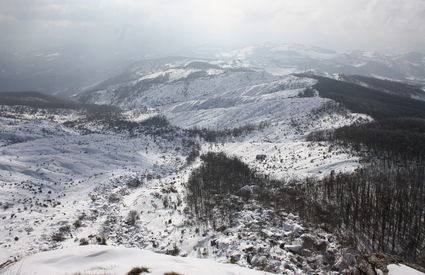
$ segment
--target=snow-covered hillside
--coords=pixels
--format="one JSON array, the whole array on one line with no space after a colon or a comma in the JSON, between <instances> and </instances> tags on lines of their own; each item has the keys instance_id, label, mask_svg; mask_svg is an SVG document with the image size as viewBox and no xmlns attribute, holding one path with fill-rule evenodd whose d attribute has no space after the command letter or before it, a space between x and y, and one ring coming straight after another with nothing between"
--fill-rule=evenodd
<instances>
[{"instance_id":1,"label":"snow-covered hillside","mask_svg":"<svg viewBox=\"0 0 425 275\"><path fill-rule=\"evenodd\" d=\"M228 69L208 63L198 63L198 69L194 73L192 63L184 66L148 74L135 80L114 84L99 90L94 89L77 96L80 101L101 104L109 104L119 106L125 109L153 109L160 113L165 114L172 123L184 128L194 128L225 129L258 124L263 122L272 123L293 123L295 119L301 124L307 123L307 114L331 101L316 96L312 97L303 97L299 95L316 83L314 79L291 76L275 76L266 72L241 69ZM213 65L215 69L208 67ZM199 64L203 64L202 68Z\"/></svg>"},{"instance_id":2,"label":"snow-covered hillside","mask_svg":"<svg viewBox=\"0 0 425 275\"><path fill-rule=\"evenodd\" d=\"M230 264L221 264L210 260L202 259L177 257L154 253L149 251L131 248L100 246L79 246L40 253L26 258L13 266L5 274L35 275L76 274L102 274L106 275L115 274L137 274L146 273L156 275L196 275L200 273L207 275L266 275L271 273L243 268ZM387 266L387 275L421 275L425 274L417 270L403 264L391 264ZM383 274L382 270L376 269L377 274Z\"/></svg>"},{"instance_id":3,"label":"snow-covered hillside","mask_svg":"<svg viewBox=\"0 0 425 275\"><path fill-rule=\"evenodd\" d=\"M23 110L12 107L2 107L2 143L0 159L1 233L0 260L8 265L14 260L38 251L89 243L104 243L141 248L169 254L215 259L222 262L233 262L242 266L292 274L299 272L325 273L331 265L342 271L350 266L350 252L345 252L330 234L305 226L298 216L285 212L279 213L250 204L238 214L234 224L223 233L195 221L188 211L185 185L192 170L199 166L199 160L189 164L186 160L191 150L198 144L201 152L222 151L241 158L260 173L277 178L319 176L333 170L350 170L358 166L356 158L338 149L331 149L328 144L313 145L304 141L305 135L313 130L344 125L366 117L346 112L330 101L316 97L301 97L297 95L311 81L288 77L275 83L242 88L238 85L226 94L235 99L235 107L203 109L197 110L220 119L207 119L202 126L216 127L214 123L221 120L225 125L225 116L221 117L217 109L235 119L234 125L244 125L251 119L248 115L237 124L234 111L248 113L253 109L252 118L259 112L257 123L264 122L262 126L235 137L228 137L220 142L208 142L179 128L149 132L126 132L114 127L107 128L93 122L78 122L86 116L78 111ZM173 104L166 104L164 109L148 107L124 112L124 119L131 121L143 121L159 113L165 113L174 124L187 127L198 123L189 121L194 115L178 119L179 112ZM304 253L303 238L318 244L309 258L299 259L299 253ZM207 100L205 94L196 94L189 100L201 104ZM267 154L267 161L256 161L256 154ZM182 99L175 105L191 105ZM254 109L256 100L264 109ZM277 84L280 88L270 93Z\"/></svg>"},{"instance_id":4,"label":"snow-covered hillside","mask_svg":"<svg viewBox=\"0 0 425 275\"><path fill-rule=\"evenodd\" d=\"M192 173L203 164L197 155L212 152L222 152L240 159L252 170L266 178L287 181L312 177L323 177L334 171L352 171L360 166L358 157L348 150L326 142L314 143L305 140L312 131L329 129L372 120L367 115L352 113L334 101L320 97L313 87L317 80L289 75L274 75L264 71L237 67L233 63L178 59L168 62L154 62L138 68L125 78L115 78L94 86L75 97L84 102L119 106L125 111L118 114L112 112L104 116L96 112L103 109L37 109L26 107L1 107L0 158L0 263L9 268L14 261L39 251L93 244L104 244L142 249L177 256L204 258L270 272L293 274L328 274L333 271L345 274L355 263L352 250L341 245L332 234L306 223L295 213L248 201L232 215L232 222L224 227L216 227L195 218L188 202L188 181ZM130 267L120 262L111 272L123 272ZM130 257L148 252L129 250ZM116 249L110 248L103 254L114 255ZM70 257L69 264L83 260ZM62 251L67 255L68 251L81 251L76 248ZM189 273L179 269L175 272Z\"/></svg>"},{"instance_id":5,"label":"snow-covered hillside","mask_svg":"<svg viewBox=\"0 0 425 275\"><path fill-rule=\"evenodd\" d=\"M221 264L210 260L190 258L176 257L153 253L149 251L128 248L100 246L79 246L69 248L45 252L26 258L9 270L7 274L38 275L71 274L126 274L136 268L145 269L144 273L155 275L174 274L197 275L201 273L207 275L231 275L235 274L260 275L266 275L270 273L242 268L235 265L227 264Z\"/></svg>"},{"instance_id":6,"label":"snow-covered hillside","mask_svg":"<svg viewBox=\"0 0 425 275\"><path fill-rule=\"evenodd\" d=\"M271 174L276 177L302 177L321 174L326 171L335 170L339 171L343 170L348 171L356 167L356 159L338 151L332 152L325 144L323 149L311 148L310 143L304 142L305 136L312 131L343 126L358 121L366 121L371 119L363 115L350 113L340 108L331 100L319 97L312 87L316 83L315 80L288 75L284 76L275 76L267 72L251 70L231 69L204 62L188 62L186 66L179 64L173 69L168 66L165 70L145 75L139 79L109 86L103 89L90 91L79 95L80 100L100 104L114 104L126 109L139 109L165 115L172 124L186 129L199 128L218 130L241 128L248 126L261 126L260 129L240 139L235 139L222 145L206 146L204 150L223 151L240 157L266 174ZM268 162L260 163L254 159L257 154L268 154ZM199 71L196 77L186 77L195 69ZM298 162L295 168L288 168L287 162ZM153 82L146 86L145 80L159 79ZM307 91L311 91L313 96L302 96ZM174 74L180 77L169 78Z\"/></svg>"},{"instance_id":7,"label":"snow-covered hillside","mask_svg":"<svg viewBox=\"0 0 425 275\"><path fill-rule=\"evenodd\" d=\"M78 95L78 99L92 103L117 105L125 111L120 112L115 108L90 106L78 109L47 109L17 106L0 106L0 242L0 270L13 274L15 268L30 269L36 264L53 274L64 265L75 266L75 272L99 272L90 268L95 265L108 273L127 272L131 267L133 257L140 256L150 259L147 263L166 262L173 258L135 249L127 250L121 247L136 248L176 256L188 257L170 270L189 275L192 269L202 271L205 263L192 258L203 258L269 272L289 274L344 274L356 264L355 251L340 244L335 236L302 220L296 211L280 209L251 200L245 201L232 215L231 223L219 227L196 218L188 201L188 183L191 176L203 163L198 156L210 152L221 152L240 159L254 172L268 179L283 182L310 177L320 178L333 172L352 171L360 166L358 157L348 150L325 142L312 143L305 140L309 133L372 120L367 115L352 113L334 101L320 97L313 87L317 80L289 75L275 75L257 70L236 67L232 64L178 59L170 63L154 63L133 72L129 78L112 79ZM19 260L38 252L61 248L65 250L36 255L14 265ZM230 265L223 272L247 273ZM160 266L150 264L151 272L167 272ZM91 244L107 244L108 248L82 247ZM116 264L105 267L104 262L112 258L117 260ZM122 258L116 257L117 251L124 254Z\"/></svg>"}]
</instances>

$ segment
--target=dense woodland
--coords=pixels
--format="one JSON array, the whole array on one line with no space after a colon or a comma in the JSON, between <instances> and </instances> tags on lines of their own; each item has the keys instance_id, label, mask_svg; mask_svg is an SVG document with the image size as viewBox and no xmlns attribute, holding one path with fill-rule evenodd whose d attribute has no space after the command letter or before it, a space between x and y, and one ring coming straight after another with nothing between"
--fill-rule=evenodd
<instances>
[{"instance_id":1,"label":"dense woodland","mask_svg":"<svg viewBox=\"0 0 425 275\"><path fill-rule=\"evenodd\" d=\"M319 81L312 87L319 92L320 96L332 99L340 103L353 112L367 114L377 120L399 117L414 117L425 118L425 102L409 98L400 93L398 95L386 93L372 88L365 87L351 83L314 75L306 74L302 74L297 76L310 77Z\"/></svg>"},{"instance_id":2,"label":"dense woodland","mask_svg":"<svg viewBox=\"0 0 425 275\"><path fill-rule=\"evenodd\" d=\"M389 160L379 160L353 173L331 174L321 180L310 178L304 180L287 182L273 181L256 174L238 159L229 157L221 153L209 153L201 157L203 164L191 174L188 184L188 202L199 221L212 225L215 230L232 225L232 216L239 211L248 203L257 203L269 208L274 208L277 212L282 209L298 213L305 221L322 228L339 236L342 243L365 252L385 252L399 255L409 261L425 264L425 164L416 162L408 167L403 167Z\"/></svg>"},{"instance_id":3,"label":"dense woodland","mask_svg":"<svg viewBox=\"0 0 425 275\"><path fill-rule=\"evenodd\" d=\"M360 155L365 163L365 168L350 174L330 175L321 181L311 180L303 188L310 202L315 201L322 209L326 209L337 216L336 225L340 233L351 236L359 248L369 251L379 251L388 252L400 255L411 261L418 261L425 265L425 121L421 119L412 119L405 118L380 121L362 125L349 126L330 132L312 133L309 138L313 140L324 140L331 141L339 145L349 146Z\"/></svg>"},{"instance_id":4,"label":"dense woodland","mask_svg":"<svg viewBox=\"0 0 425 275\"><path fill-rule=\"evenodd\" d=\"M425 179L425 163L404 167L391 167L392 163L377 162L352 174L332 174L320 181L312 179L308 180L298 188L304 195L307 208L318 207L323 213L328 214L329 219L325 219L329 224L328 229L347 239L351 238L352 244L361 250L386 252L400 255L411 261L424 261L425 233L425 189L424 185ZM308 215L318 210L304 212ZM315 219L312 215L309 220ZM392 168L382 169L389 166Z\"/></svg>"},{"instance_id":5,"label":"dense woodland","mask_svg":"<svg viewBox=\"0 0 425 275\"><path fill-rule=\"evenodd\" d=\"M397 81L391 81L393 80L374 78L365 76L357 75L343 75L342 78L346 81L353 83L364 83L369 87L377 90L384 91L387 93L409 97L421 95L423 96L424 93L422 89L416 86Z\"/></svg>"},{"instance_id":6,"label":"dense woodland","mask_svg":"<svg viewBox=\"0 0 425 275\"><path fill-rule=\"evenodd\" d=\"M369 156L373 151L373 155L379 155L388 159L392 158L402 160L410 160L419 161L425 157L425 119L417 118L395 118L376 121L370 123L355 125L351 125L333 130L319 131L310 133L307 137L307 141L331 141L346 146L352 146L356 152L362 151L367 152ZM363 156L366 157L365 153Z\"/></svg>"},{"instance_id":7,"label":"dense woodland","mask_svg":"<svg viewBox=\"0 0 425 275\"><path fill-rule=\"evenodd\" d=\"M261 181L249 167L237 158L231 158L222 153L210 153L201 156L202 164L199 168L194 170L189 178L187 186L188 190L188 203L198 220L211 224L216 229L221 227L230 225L232 220L232 215L236 212L241 210L243 205L242 187L261 186Z\"/></svg>"},{"instance_id":8,"label":"dense woodland","mask_svg":"<svg viewBox=\"0 0 425 275\"><path fill-rule=\"evenodd\" d=\"M321 89L320 93L335 99L353 111L360 111L370 115L376 120L370 123L347 126L335 130L314 132L306 138L310 141L326 141L349 148L360 156L365 167L351 174L332 174L320 181L311 179L302 185L302 193L306 194L308 205L313 205L331 216L334 223L331 229L351 238L358 248L367 251L381 251L400 255L409 260L418 262L425 265L425 121L424 117L425 102L383 93L367 88L347 84L337 81L319 78L319 83L315 86ZM402 94L415 92L414 87L393 82L361 78L362 81L368 81L377 86Z\"/></svg>"}]
</instances>

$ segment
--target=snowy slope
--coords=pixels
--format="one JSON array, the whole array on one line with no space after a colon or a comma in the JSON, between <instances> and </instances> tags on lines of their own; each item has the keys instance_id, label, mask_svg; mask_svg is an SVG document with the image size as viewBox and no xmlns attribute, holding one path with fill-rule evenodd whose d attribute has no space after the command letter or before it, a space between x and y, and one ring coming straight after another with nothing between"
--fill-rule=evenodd
<instances>
[{"instance_id":1,"label":"snowy slope","mask_svg":"<svg viewBox=\"0 0 425 275\"><path fill-rule=\"evenodd\" d=\"M315 80L286 74L308 68L331 73L343 64L358 70L371 67L369 62L392 67L389 57L370 53L356 53L344 55L323 49L296 45L282 45L275 47L253 47L222 54L217 61L185 58L168 58L139 62L123 74L92 85L74 97L83 103L110 104L124 109L120 123L114 124L114 118L102 122L88 120L81 110L38 110L0 106L0 265L11 266L14 261L45 250L63 249L31 256L13 266L13 272L37 271L41 274L68 272L123 274L134 266L145 265L155 274L173 271L189 274L195 273L218 274L215 270L221 269L226 274L265 274L193 258L202 258L281 274L329 274L334 271L342 274L355 264L352 251L342 246L333 235L305 223L296 214L249 201L237 212L228 227L218 229L207 223L195 219L187 201L187 182L192 172L201 165L201 160L187 161L190 151L199 149L200 153L221 152L237 157L258 173L272 179L286 180L325 176L331 172L352 171L360 166L359 159L348 150L336 147L326 142L316 143L306 142L306 136L313 131L329 129L372 120L368 116L349 112L332 100L319 97L314 88ZM166 117L171 124L157 125L149 131L139 131L136 126L158 115ZM186 259L154 254L148 251L187 257ZM215 140L205 138L212 133L222 137ZM107 247L84 246L107 242ZM402 267L390 267L397 272Z\"/></svg>"},{"instance_id":2,"label":"snowy slope","mask_svg":"<svg viewBox=\"0 0 425 275\"><path fill-rule=\"evenodd\" d=\"M292 100L299 101L299 117L290 121L283 120L286 109L275 115L282 115L265 128L219 143L211 143L176 132L172 136L150 135L131 136L123 132L104 131L99 126L87 124L94 132L83 132L64 126L63 121L77 121L80 117L79 112L50 114L46 112L14 114L12 109L6 108L1 119L3 143L0 149L0 194L1 198L0 225L0 260L17 259L39 251L72 246L79 243L97 243L97 238L105 238L107 244L141 248L163 253L213 259L226 263L232 261L241 266L264 269L293 274L302 270L325 274L320 251L313 252L313 259L300 261L293 249L301 246L300 235L311 234L313 239L324 241L335 262L346 254L332 236L304 225L298 216L288 213L276 213L270 209L264 209L249 205L238 214L233 226L227 229L226 234L212 230L209 226L195 221L188 211L185 186L190 172L200 164L199 160L188 166L185 160L191 148L190 141L199 142L202 152L213 151L222 151L238 156L260 172L278 178L302 177L323 174L327 171L351 169L358 166L356 159L343 152L332 151L327 144L312 146L303 140L306 134L311 130L350 123L362 116L346 113L336 113L329 107L309 112L315 100L321 102L320 98L305 98L307 113L303 114L301 97L279 97L290 108ZM129 120L141 120L151 117L151 113L130 111L125 114ZM254 155L261 152L269 155L265 162L257 162ZM128 182L136 177L142 180L142 184L136 188L129 186ZM130 213L135 213L134 222L129 222ZM258 228L268 228L259 237ZM338 265L341 270L348 267ZM313 161L316 166L308 165Z\"/></svg>"},{"instance_id":3,"label":"snowy slope","mask_svg":"<svg viewBox=\"0 0 425 275\"><path fill-rule=\"evenodd\" d=\"M278 179L320 177L332 171L351 171L359 166L358 158L327 143L313 144L305 141L306 135L315 130L328 129L370 120L367 116L351 113L329 99L320 98L314 90L310 98L301 95L312 87L314 80L292 76L276 76L266 72L233 67L222 63L180 60L172 63L148 66L132 72L130 79L114 79L97 85L92 89L78 95L79 100L93 103L118 105L123 108L124 125L142 121L156 115L165 115L171 124L171 129L158 126L159 132L150 133L119 130L119 125L109 128L91 121L87 122L79 111L52 112L44 110L18 112L11 107L1 109L0 156L0 263L44 250L71 247L77 244L100 243L104 240L110 245L119 245L175 255L214 259L224 263L234 262L241 266L288 274L326 274L332 269L343 271L350 267L352 256L329 234L304 224L296 214L264 209L254 204L249 204L236 214L234 222L223 232L214 230L208 225L195 220L188 207L186 184L192 171L200 165L199 159L191 163L185 162L189 152L198 145L202 154L211 151L223 152L240 158L259 173ZM252 125L251 130L213 142L192 134L188 129L199 128L222 131ZM304 252L302 236L325 245L326 250L320 249ZM137 188L128 183L135 179L141 180ZM255 160L258 154L267 155L264 161ZM310 256L300 258L299 253L305 253Z\"/></svg>"},{"instance_id":4,"label":"snowy slope","mask_svg":"<svg viewBox=\"0 0 425 275\"><path fill-rule=\"evenodd\" d=\"M93 274L124 274L136 268L143 268L147 269L147 273L155 275L162 275L168 272L175 272L179 274L192 275L196 275L201 273L207 275L226 275L245 274L260 275L272 274L262 271L257 271L239 267L235 265L227 264L221 264L210 260L185 257L186 258L153 253L149 251L130 248L103 246L77 246L40 253L23 259L18 263L8 268L4 274L39 275L76 274L76 273ZM388 275L421 275L425 274L412 268L402 264L390 264L388 267ZM376 269L377 274L382 274L382 271Z\"/></svg>"},{"instance_id":5,"label":"snowy slope","mask_svg":"<svg viewBox=\"0 0 425 275\"><path fill-rule=\"evenodd\" d=\"M117 134L98 134L82 135L56 121L50 121L45 119L1 118L2 128L1 135L4 140L0 152L0 193L1 209L0 213L1 239L0 243L4 257L24 255L29 252L56 245L51 239L51 235L61 227L71 225L82 213L86 213L92 200L88 194L102 183L110 182L111 178L124 176L129 177L150 174L155 177L173 172L184 164L184 147L178 138L171 144L167 141L149 136L140 138ZM13 143L9 142L9 136L13 136Z\"/></svg>"},{"instance_id":6,"label":"snowy slope","mask_svg":"<svg viewBox=\"0 0 425 275\"><path fill-rule=\"evenodd\" d=\"M93 274L101 273L106 275L113 274L125 274L135 268L146 268L149 274L158 275L162 275L168 272L175 272L181 274L192 275L196 275L201 273L207 275L229 275L244 274L261 275L272 274L262 271L257 271L239 267L235 265L227 264L220 264L210 260L191 258L176 257L153 253L149 251L130 248L103 246L78 246L41 253L28 257L6 270L4 274L19 274L26 275L35 274L51 275L76 273ZM389 272L388 275L423 275L424 273L402 264L391 264L387 267ZM382 273L379 269L378 274Z\"/></svg>"},{"instance_id":7,"label":"snowy slope","mask_svg":"<svg viewBox=\"0 0 425 275\"><path fill-rule=\"evenodd\" d=\"M220 73L212 75L190 79L167 81L145 87L134 81L81 95L82 99L97 103L114 104L127 109L149 109L165 115L171 123L183 128L203 128L215 130L231 129L251 125L267 125L266 127L242 138L224 144L204 147L205 152L209 150L222 151L239 157L262 173L269 174L276 178L315 176L323 174L327 171L352 171L357 165L357 159L338 151L333 152L325 144L320 148L304 141L305 136L312 131L344 126L359 120L370 120L366 116L344 112L336 113L333 101L316 96L312 97L300 97L299 94L315 85L315 80L288 75L284 76L275 76L265 72L249 70L229 70L223 69ZM268 160L264 163L258 163L255 159L256 154L268 154ZM163 74L165 72L158 72L154 75Z\"/></svg>"},{"instance_id":8,"label":"snowy slope","mask_svg":"<svg viewBox=\"0 0 425 275\"><path fill-rule=\"evenodd\" d=\"M315 84L315 80L287 75L283 76L277 76L261 71L234 69L229 70L223 69L214 69L214 73L209 73L210 69L202 70L200 74L193 78L181 77L170 79L170 70L160 71L143 77L138 80L112 85L104 89L96 90L80 94L77 98L85 102L116 105L126 109L155 109L160 113L164 113L172 123L184 128L199 127L213 129L222 129L240 127L249 124L257 125L263 122L284 122L289 123L295 118L303 124L302 117L330 101L319 97L305 97L301 98L297 95ZM192 70L185 66L176 68L171 71L184 75L188 74L187 70ZM156 79L154 83L144 83L145 79Z\"/></svg>"},{"instance_id":9,"label":"snowy slope","mask_svg":"<svg viewBox=\"0 0 425 275\"><path fill-rule=\"evenodd\" d=\"M389 272L388 275L421 275L425 274L425 273L419 271L405 265L401 264L392 264L387 267Z\"/></svg>"},{"instance_id":10,"label":"snowy slope","mask_svg":"<svg viewBox=\"0 0 425 275\"><path fill-rule=\"evenodd\" d=\"M168 272L175 272L180 274L191 275L205 274L206 275L261 275L271 274L264 272L256 271L229 264L220 264L210 260L190 258L175 257L166 255L153 253L149 251L119 247L97 246L79 246L63 249L40 253L36 255L26 258L8 270L5 274L40 275L73 274L113 274L123 275L136 267L144 267L149 269L148 274L158 275L162 275Z\"/></svg>"}]
</instances>

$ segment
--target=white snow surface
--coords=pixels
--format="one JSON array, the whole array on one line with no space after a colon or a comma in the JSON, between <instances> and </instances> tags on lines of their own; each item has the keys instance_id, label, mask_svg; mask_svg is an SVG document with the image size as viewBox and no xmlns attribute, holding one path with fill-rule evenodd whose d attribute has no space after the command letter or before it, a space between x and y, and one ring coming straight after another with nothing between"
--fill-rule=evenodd
<instances>
[{"instance_id":1,"label":"white snow surface","mask_svg":"<svg viewBox=\"0 0 425 275\"><path fill-rule=\"evenodd\" d=\"M326 106L332 105L334 101L316 96L312 97L298 97L299 93L315 84L315 80L288 75L282 76L274 76L269 73L249 70L227 71L211 76L182 81L167 82L151 86L146 90L140 88L137 83L131 82L119 87L113 86L105 90L95 91L90 94L89 100L94 103L102 103L115 104L127 109L149 108L165 115L172 124L184 128L204 128L212 130L232 129L249 125L259 125L264 122L269 126L243 138L230 141L222 146L215 145L213 150L220 151L240 157L249 164L256 166L265 174L271 173L273 177L280 178L314 176L330 170L341 171L351 171L357 167L357 159L339 151L333 153L325 143L320 149L303 141L306 135L312 131L341 127L352 123L357 120L371 120L367 116L347 113L343 114L332 113L332 110L326 110ZM267 169L255 161L255 154L268 154L269 158L267 162L268 168L274 167L276 169ZM295 156L299 159L298 165L288 169L288 161L293 162ZM131 91L127 97L121 99L120 96L123 91ZM204 149L211 150L212 146L207 144Z\"/></svg>"},{"instance_id":2,"label":"white snow surface","mask_svg":"<svg viewBox=\"0 0 425 275\"><path fill-rule=\"evenodd\" d=\"M388 275L424 275L425 273L421 272L417 270L402 264L391 264L387 266L389 272Z\"/></svg>"},{"instance_id":3,"label":"white snow surface","mask_svg":"<svg viewBox=\"0 0 425 275\"><path fill-rule=\"evenodd\" d=\"M299 93L315 84L314 80L289 76L275 76L268 73L249 70L225 70L208 73L188 79L175 74L176 78L143 87L138 86L145 80L136 80L95 91L88 98L94 103L116 104L126 109L125 119L138 122L158 114L164 114L172 124L184 128L196 127L217 130L231 129L248 125L264 126L222 142L207 142L201 139L176 136L168 139L153 135L137 136L103 130L96 125L86 125L94 132L85 134L65 126L62 122L79 120L79 112L14 114L13 108L0 117L0 262L17 259L44 250L72 247L84 240L94 243L97 236L105 236L109 245L118 245L165 253L179 247L178 255L212 259L225 263L238 258L237 265L252 267L252 261L260 266L266 260L274 270L299 275L302 270L296 260L297 255L286 249L282 243L299 246L298 235L311 232L318 240L327 242L329 250L338 258L342 255L339 245L331 235L323 232L315 232L303 226L299 217L290 213L278 213L251 204L238 213L236 222L223 234L188 217L185 185L191 172L200 165L200 159L189 165L185 162L188 154L187 139L200 144L201 153L216 151L239 157L258 172L273 178L287 180L293 178L320 177L332 171L351 171L359 166L358 159L349 153L325 143L305 142L306 135L315 130L330 129L370 119L366 116L342 111L330 100L317 97L299 97ZM126 183L135 176L143 179L143 184L137 188L129 188ZM139 217L132 226L127 221L130 211L135 211ZM65 232L63 241L54 241L54 235L61 231ZM256 160L256 154L266 154L266 160ZM268 228L261 229L261 236L256 233L267 223ZM127 97L122 97L122 91L128 92ZM185 67L186 71L197 67ZM313 262L322 261L317 257Z\"/></svg>"},{"instance_id":4,"label":"white snow surface","mask_svg":"<svg viewBox=\"0 0 425 275\"><path fill-rule=\"evenodd\" d=\"M119 247L101 246L77 246L40 253L26 258L9 269L6 274L35 275L84 274L124 275L135 267L147 267L152 275L162 275L167 272L174 272L187 275L264 275L272 273L262 272L239 267L236 265L226 264L222 264L206 259L199 259L187 257L175 257L139 249Z\"/></svg>"}]
</instances>

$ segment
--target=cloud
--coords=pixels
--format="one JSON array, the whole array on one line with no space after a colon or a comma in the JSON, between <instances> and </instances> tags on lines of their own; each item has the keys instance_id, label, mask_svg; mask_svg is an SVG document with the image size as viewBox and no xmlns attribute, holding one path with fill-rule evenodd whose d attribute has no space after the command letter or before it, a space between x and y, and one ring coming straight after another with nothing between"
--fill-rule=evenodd
<instances>
[{"instance_id":1,"label":"cloud","mask_svg":"<svg viewBox=\"0 0 425 275\"><path fill-rule=\"evenodd\" d=\"M425 49L425 0L320 0L214 0L83 0L31 0L1 0L0 5L0 30L2 34L0 41L8 45L21 45L25 42L28 47L36 44L39 48L48 43L63 44L77 40L94 45L121 49L142 46L147 50L185 47L197 44L220 44L237 46L273 42L297 42L313 44L338 49L370 48L379 49L390 47L406 50L418 50Z\"/></svg>"}]
</instances>

